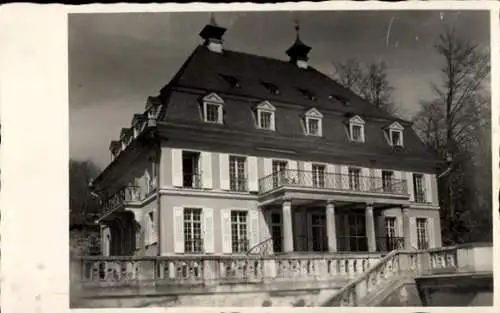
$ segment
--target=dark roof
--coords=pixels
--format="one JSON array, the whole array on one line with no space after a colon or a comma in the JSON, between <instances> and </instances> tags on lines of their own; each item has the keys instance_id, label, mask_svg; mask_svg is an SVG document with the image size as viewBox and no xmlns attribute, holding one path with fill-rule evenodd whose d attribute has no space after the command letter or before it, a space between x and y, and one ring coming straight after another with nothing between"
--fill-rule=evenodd
<instances>
[{"instance_id":1,"label":"dark roof","mask_svg":"<svg viewBox=\"0 0 500 313\"><path fill-rule=\"evenodd\" d=\"M364 116L370 116L386 118L393 120L401 120L391 116L358 96L351 91L312 67L303 70L290 62L239 52L224 50L222 54L212 52L203 46L198 46L168 86L180 86L263 99L301 105L308 108L315 107L320 110L325 109L358 114ZM279 94L274 94L261 83L263 82L274 84L279 90ZM234 87L222 77L235 77L239 83L238 89ZM303 92L304 90L312 92L316 96L314 100L310 100ZM338 99L348 99L348 106Z\"/></svg>"}]
</instances>

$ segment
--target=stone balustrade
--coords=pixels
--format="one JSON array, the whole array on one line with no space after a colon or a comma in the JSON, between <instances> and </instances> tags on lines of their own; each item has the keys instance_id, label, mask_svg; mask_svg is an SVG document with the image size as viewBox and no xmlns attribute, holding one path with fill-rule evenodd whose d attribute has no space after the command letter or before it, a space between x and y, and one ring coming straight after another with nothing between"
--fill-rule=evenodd
<instances>
[{"instance_id":1,"label":"stone balustrade","mask_svg":"<svg viewBox=\"0 0 500 313\"><path fill-rule=\"evenodd\" d=\"M493 269L492 244L468 244L463 245L416 251L393 251L380 260L371 268L345 286L332 298L322 305L325 306L359 306L366 302L366 300L387 286L407 277L413 277L446 273L475 272L492 272Z\"/></svg>"},{"instance_id":2,"label":"stone balustrade","mask_svg":"<svg viewBox=\"0 0 500 313\"><path fill-rule=\"evenodd\" d=\"M181 285L198 285L207 286L225 283L265 283L273 281L325 281L338 278L345 279L352 279L367 271L379 259L379 255L322 255L270 256L266 257L258 256L183 256L161 257L84 257L72 259L73 274L72 281L79 284L83 288L92 286L97 287L134 285L145 283Z\"/></svg>"}]
</instances>

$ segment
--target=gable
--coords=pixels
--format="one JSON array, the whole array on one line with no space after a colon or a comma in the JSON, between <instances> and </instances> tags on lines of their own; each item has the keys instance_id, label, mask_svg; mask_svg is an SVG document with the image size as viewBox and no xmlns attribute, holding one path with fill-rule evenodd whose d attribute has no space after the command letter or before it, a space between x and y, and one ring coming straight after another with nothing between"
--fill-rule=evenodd
<instances>
[{"instance_id":1,"label":"gable","mask_svg":"<svg viewBox=\"0 0 500 313\"><path fill-rule=\"evenodd\" d=\"M224 103L223 99L216 94L217 93L211 93L203 98L204 103L205 102L216 103L220 104Z\"/></svg>"},{"instance_id":2,"label":"gable","mask_svg":"<svg viewBox=\"0 0 500 313\"><path fill-rule=\"evenodd\" d=\"M255 107L260 110L274 111L276 110L274 106L268 101L267 100L262 102L261 102Z\"/></svg>"},{"instance_id":3,"label":"gable","mask_svg":"<svg viewBox=\"0 0 500 313\"><path fill-rule=\"evenodd\" d=\"M391 130L399 130L403 131L404 129L404 128L401 124L397 122L393 122L388 128Z\"/></svg>"},{"instance_id":4,"label":"gable","mask_svg":"<svg viewBox=\"0 0 500 313\"><path fill-rule=\"evenodd\" d=\"M315 108L310 108L305 114L306 117L317 118L323 118L323 114L320 112Z\"/></svg>"},{"instance_id":5,"label":"gable","mask_svg":"<svg viewBox=\"0 0 500 313\"><path fill-rule=\"evenodd\" d=\"M365 122L360 116L356 115L352 117L349 120L350 123L359 124L365 124Z\"/></svg>"}]
</instances>

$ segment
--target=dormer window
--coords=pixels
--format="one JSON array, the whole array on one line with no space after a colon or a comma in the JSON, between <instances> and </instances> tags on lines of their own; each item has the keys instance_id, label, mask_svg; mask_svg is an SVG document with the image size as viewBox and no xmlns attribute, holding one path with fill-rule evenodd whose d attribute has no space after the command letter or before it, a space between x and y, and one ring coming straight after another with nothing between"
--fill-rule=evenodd
<instances>
[{"instance_id":1,"label":"dormer window","mask_svg":"<svg viewBox=\"0 0 500 313\"><path fill-rule=\"evenodd\" d=\"M305 117L305 127L306 133L307 135L316 136L322 136L322 120L323 116L317 109L313 108L306 112Z\"/></svg>"},{"instance_id":2,"label":"dormer window","mask_svg":"<svg viewBox=\"0 0 500 313\"><path fill-rule=\"evenodd\" d=\"M388 136L389 144L395 147L399 146L403 146L403 132L404 128L397 122L394 122L389 126L387 130L388 132Z\"/></svg>"},{"instance_id":3,"label":"dormer window","mask_svg":"<svg viewBox=\"0 0 500 313\"><path fill-rule=\"evenodd\" d=\"M278 95L280 93L278 87L275 85L271 83L265 82L261 82L264 87L271 93L275 95Z\"/></svg>"},{"instance_id":4,"label":"dormer window","mask_svg":"<svg viewBox=\"0 0 500 313\"><path fill-rule=\"evenodd\" d=\"M229 75L220 74L220 75L231 87L236 88L240 88L241 86L238 79L236 77Z\"/></svg>"},{"instance_id":5,"label":"dormer window","mask_svg":"<svg viewBox=\"0 0 500 313\"><path fill-rule=\"evenodd\" d=\"M203 98L203 113L204 121L208 123L212 123L223 124L223 101L216 93L212 93L207 96Z\"/></svg>"},{"instance_id":6,"label":"dormer window","mask_svg":"<svg viewBox=\"0 0 500 313\"><path fill-rule=\"evenodd\" d=\"M299 91L307 98L312 101L316 100L316 95L311 91L307 89L302 88L298 88Z\"/></svg>"},{"instance_id":7,"label":"dormer window","mask_svg":"<svg viewBox=\"0 0 500 313\"><path fill-rule=\"evenodd\" d=\"M256 107L257 117L257 122L258 128L262 129L271 130L275 131L275 107L268 101L263 101Z\"/></svg>"},{"instance_id":8,"label":"dormer window","mask_svg":"<svg viewBox=\"0 0 500 313\"><path fill-rule=\"evenodd\" d=\"M364 127L365 121L358 116L353 116L349 121L349 132L350 140L354 142L364 142L365 140Z\"/></svg>"}]
</instances>

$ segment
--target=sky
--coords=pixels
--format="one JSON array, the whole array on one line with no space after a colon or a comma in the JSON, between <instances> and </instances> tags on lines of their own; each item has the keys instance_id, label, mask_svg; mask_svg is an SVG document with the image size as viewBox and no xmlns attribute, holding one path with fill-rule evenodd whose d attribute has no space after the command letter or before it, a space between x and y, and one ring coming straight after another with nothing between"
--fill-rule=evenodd
<instances>
[{"instance_id":1,"label":"sky","mask_svg":"<svg viewBox=\"0 0 500 313\"><path fill-rule=\"evenodd\" d=\"M70 14L68 24L70 158L80 160L90 160L103 169L110 161L109 142L118 139L121 129L130 125L133 114L142 113L148 96L156 96L161 88L168 83L196 46L203 41L198 34L210 18L210 12L192 12L188 13L134 13ZM434 46L444 25L454 25L460 37L477 43L489 49L489 11L320 11L298 12L283 11L279 12L215 12L214 16L218 24L227 28L224 38L224 48L280 59L287 60L285 52L295 40L295 21L299 20L301 41L312 47L309 64L327 75L334 75L334 62L342 62L354 58L363 63L382 61L387 64L389 81L394 89L393 97L398 106L403 118L410 119L418 109L420 100L429 100L433 98L431 83L441 83L440 69L444 60L435 51Z\"/></svg>"}]
</instances>

